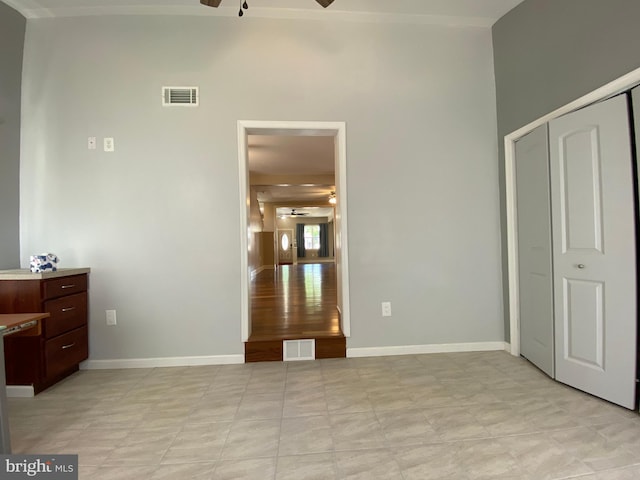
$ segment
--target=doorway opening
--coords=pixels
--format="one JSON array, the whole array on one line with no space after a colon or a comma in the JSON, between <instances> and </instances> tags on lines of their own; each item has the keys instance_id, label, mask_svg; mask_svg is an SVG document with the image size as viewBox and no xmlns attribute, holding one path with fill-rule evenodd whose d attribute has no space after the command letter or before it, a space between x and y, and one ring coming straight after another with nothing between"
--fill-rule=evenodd
<instances>
[{"instance_id":1,"label":"doorway opening","mask_svg":"<svg viewBox=\"0 0 640 480\"><path fill-rule=\"evenodd\" d=\"M346 338L350 335L348 267L345 124L337 122L278 122L238 121L241 222L241 274L242 280L241 331L246 361L282 360L283 340L311 338L315 340L316 359L346 355Z\"/></svg>"}]
</instances>

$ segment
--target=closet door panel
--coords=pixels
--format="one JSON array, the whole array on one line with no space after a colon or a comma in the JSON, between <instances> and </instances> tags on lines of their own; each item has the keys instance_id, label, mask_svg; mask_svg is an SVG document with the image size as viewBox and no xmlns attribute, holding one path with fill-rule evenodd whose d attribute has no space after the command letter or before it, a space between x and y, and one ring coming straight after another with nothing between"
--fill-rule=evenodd
<instances>
[{"instance_id":1,"label":"closet door panel","mask_svg":"<svg viewBox=\"0 0 640 480\"><path fill-rule=\"evenodd\" d=\"M637 324L636 293L635 215L631 147L626 96L621 95L556 119L549 124L554 286L556 380L628 408L635 408L636 334Z\"/></svg>"},{"instance_id":2,"label":"closet door panel","mask_svg":"<svg viewBox=\"0 0 640 480\"><path fill-rule=\"evenodd\" d=\"M551 242L548 141L547 124L539 127L516 142L516 180L518 231L518 254L520 322L520 350L522 355L548 375L554 378L554 345L553 298Z\"/></svg>"},{"instance_id":3,"label":"closet door panel","mask_svg":"<svg viewBox=\"0 0 640 480\"><path fill-rule=\"evenodd\" d=\"M636 149L635 155L636 163L640 163L640 87L636 87L631 91L635 131ZM636 377L640 379L640 318L638 319L638 327L637 346ZM640 204L636 204L636 217L638 222L640 223ZM637 382L636 387L636 399L640 398L640 382ZM636 169L636 173L640 176L640 165ZM640 178L637 178L637 185L640 185Z\"/></svg>"}]
</instances>

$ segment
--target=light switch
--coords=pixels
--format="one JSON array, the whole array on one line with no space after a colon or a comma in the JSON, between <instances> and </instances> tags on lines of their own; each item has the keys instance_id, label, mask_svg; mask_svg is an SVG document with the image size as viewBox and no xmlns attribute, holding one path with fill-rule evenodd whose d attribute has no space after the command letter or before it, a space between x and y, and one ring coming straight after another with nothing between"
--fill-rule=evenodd
<instances>
[{"instance_id":1,"label":"light switch","mask_svg":"<svg viewBox=\"0 0 640 480\"><path fill-rule=\"evenodd\" d=\"M96 137L88 137L88 149L91 150L96 150Z\"/></svg>"},{"instance_id":2,"label":"light switch","mask_svg":"<svg viewBox=\"0 0 640 480\"><path fill-rule=\"evenodd\" d=\"M106 324L110 326L114 326L117 325L116 314L116 310L106 310Z\"/></svg>"}]
</instances>

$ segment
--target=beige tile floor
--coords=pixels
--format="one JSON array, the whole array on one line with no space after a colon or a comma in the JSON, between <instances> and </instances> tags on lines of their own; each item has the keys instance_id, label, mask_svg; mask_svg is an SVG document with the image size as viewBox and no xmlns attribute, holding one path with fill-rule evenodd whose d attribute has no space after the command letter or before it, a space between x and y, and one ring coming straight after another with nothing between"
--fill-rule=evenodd
<instances>
[{"instance_id":1,"label":"beige tile floor","mask_svg":"<svg viewBox=\"0 0 640 480\"><path fill-rule=\"evenodd\" d=\"M79 453L81 480L203 479L293 479L438 480L505 479L542 480L562 479L603 480L640 479L640 417L635 413L594 398L550 380L525 361L501 352L487 352L328 360L303 362L79 372L32 399L10 399L10 418L14 453Z\"/></svg>"}]
</instances>

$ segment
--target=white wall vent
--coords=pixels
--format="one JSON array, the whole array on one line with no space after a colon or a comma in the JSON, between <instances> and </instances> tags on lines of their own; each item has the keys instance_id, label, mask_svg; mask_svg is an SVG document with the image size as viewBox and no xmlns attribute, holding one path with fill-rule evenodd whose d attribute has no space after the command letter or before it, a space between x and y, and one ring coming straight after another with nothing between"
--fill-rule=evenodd
<instances>
[{"instance_id":1,"label":"white wall vent","mask_svg":"<svg viewBox=\"0 0 640 480\"><path fill-rule=\"evenodd\" d=\"M199 87L163 87L163 106L198 106L199 102Z\"/></svg>"},{"instance_id":2,"label":"white wall vent","mask_svg":"<svg viewBox=\"0 0 640 480\"><path fill-rule=\"evenodd\" d=\"M311 360L315 359L315 339L303 339L301 340L283 340L283 361L290 361Z\"/></svg>"}]
</instances>

